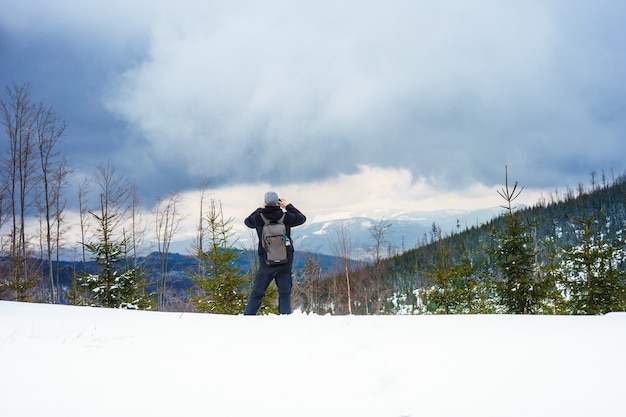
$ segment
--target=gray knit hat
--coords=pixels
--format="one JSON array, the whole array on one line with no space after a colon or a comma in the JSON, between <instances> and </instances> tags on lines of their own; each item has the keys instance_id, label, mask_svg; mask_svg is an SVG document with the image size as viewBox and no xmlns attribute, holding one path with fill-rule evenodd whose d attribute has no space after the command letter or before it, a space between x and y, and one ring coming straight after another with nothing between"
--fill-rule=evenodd
<instances>
[{"instance_id":1,"label":"gray knit hat","mask_svg":"<svg viewBox=\"0 0 626 417\"><path fill-rule=\"evenodd\" d=\"M279 203L279 198L276 192L272 191L269 191L265 193L264 200L266 206L273 206Z\"/></svg>"}]
</instances>

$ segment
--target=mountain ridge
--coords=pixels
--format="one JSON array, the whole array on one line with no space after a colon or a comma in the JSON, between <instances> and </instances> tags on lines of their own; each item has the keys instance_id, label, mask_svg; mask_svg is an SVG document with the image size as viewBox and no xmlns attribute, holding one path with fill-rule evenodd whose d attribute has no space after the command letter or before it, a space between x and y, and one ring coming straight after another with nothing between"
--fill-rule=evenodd
<instances>
[{"instance_id":1,"label":"mountain ridge","mask_svg":"<svg viewBox=\"0 0 626 417\"><path fill-rule=\"evenodd\" d=\"M367 260L375 241L372 235L372 228L388 224L389 228L384 237L385 249L395 253L400 253L423 244L435 225L444 235L486 223L501 214L503 210L500 206L471 210L456 209L452 210L421 211L382 209L370 212L362 216L307 223L292 230L292 236L297 249L310 251L326 255L338 255L334 249L340 234L347 238L354 253L350 256L352 259Z\"/></svg>"}]
</instances>

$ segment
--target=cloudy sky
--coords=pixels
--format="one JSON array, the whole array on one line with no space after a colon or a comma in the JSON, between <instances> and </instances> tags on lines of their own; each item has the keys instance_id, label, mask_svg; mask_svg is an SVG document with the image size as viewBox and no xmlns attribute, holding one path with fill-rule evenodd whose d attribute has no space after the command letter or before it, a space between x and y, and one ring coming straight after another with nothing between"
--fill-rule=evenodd
<instances>
[{"instance_id":1,"label":"cloudy sky","mask_svg":"<svg viewBox=\"0 0 626 417\"><path fill-rule=\"evenodd\" d=\"M524 185L526 202L535 203L541 194L588 182L592 171L623 174L626 168L626 24L626 2L619 0L530 0L518 1L476 0L311 1L113 0L7 0L0 14L0 80L4 85L30 83L33 98L46 100L69 125L64 145L78 176L94 173L96 163L110 161L138 186L145 204L176 190L193 192L206 178L231 215L238 217L249 213L260 201L265 190L272 187L315 219L359 213L380 206L426 210L489 207L502 203L497 194L508 166L510 179Z\"/></svg>"}]
</instances>

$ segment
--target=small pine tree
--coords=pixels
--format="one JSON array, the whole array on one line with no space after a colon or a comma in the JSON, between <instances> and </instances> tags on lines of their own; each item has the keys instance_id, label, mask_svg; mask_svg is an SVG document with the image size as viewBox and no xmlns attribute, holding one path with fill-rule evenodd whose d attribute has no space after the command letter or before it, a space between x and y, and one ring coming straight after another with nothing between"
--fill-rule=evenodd
<instances>
[{"instance_id":1,"label":"small pine tree","mask_svg":"<svg viewBox=\"0 0 626 417\"><path fill-rule=\"evenodd\" d=\"M429 288L420 290L419 293L425 312L440 314L485 313L491 313L495 311L492 300L492 281L483 278L480 273L464 243L460 242L457 246L452 246L455 240L447 239L451 247L445 247L445 242L439 230L438 248L434 253L435 261L423 274L434 284Z\"/></svg>"},{"instance_id":2,"label":"small pine tree","mask_svg":"<svg viewBox=\"0 0 626 417\"><path fill-rule=\"evenodd\" d=\"M494 313L495 309L492 301L493 287L493 281L485 274L481 273L476 261L463 242L461 242L459 249L460 260L456 267L457 278L456 279L459 304L457 313L484 314Z\"/></svg>"},{"instance_id":3,"label":"small pine tree","mask_svg":"<svg viewBox=\"0 0 626 417\"><path fill-rule=\"evenodd\" d=\"M425 272L425 276L431 280L434 285L428 290L422 292L422 298L424 303L429 311L438 313L449 314L454 312L459 301L458 298L459 293L457 285L459 280L457 274L457 267L451 263L451 252L448 248L444 247L441 230L438 230L438 250L435 252L436 262L430 266L430 270Z\"/></svg>"},{"instance_id":4,"label":"small pine tree","mask_svg":"<svg viewBox=\"0 0 626 417\"><path fill-rule=\"evenodd\" d=\"M507 170L505 188L497 193L507 202L507 206L501 206L506 209L508 221L503 231L494 231L497 242L495 249L492 249L496 265L501 275L500 279L495 282L496 296L506 313L521 314L530 314L538 312L546 294L544 282L539 279L536 263L536 252L530 223L522 220L519 214L513 207L513 202L521 193L523 189L517 189L518 183L516 182L512 190L508 187L508 172Z\"/></svg>"},{"instance_id":5,"label":"small pine tree","mask_svg":"<svg viewBox=\"0 0 626 417\"><path fill-rule=\"evenodd\" d=\"M117 242L112 239L112 233L113 215L107 212L101 198L101 214L89 213L97 220L99 227L98 231L100 239L98 242L84 244L86 250L94 256L99 272L91 274L87 273L79 276L80 285L88 290L88 301L91 305L113 308L138 309L148 309L152 307L153 303L150 297L140 292L140 280L141 276L139 270L128 263L129 246L126 239Z\"/></svg>"},{"instance_id":6,"label":"small pine tree","mask_svg":"<svg viewBox=\"0 0 626 417\"><path fill-rule=\"evenodd\" d=\"M200 247L207 247L206 251L196 248L200 266L199 270L190 275L195 284L195 293L190 298L190 302L198 312L221 314L240 314L244 312L247 301L247 295L245 291L249 285L249 278L239 270L237 266L238 252L231 241L234 235L232 228L232 218L224 219L222 207L212 199L208 212L204 219L207 225L203 236L207 236L208 242Z\"/></svg>"},{"instance_id":7,"label":"small pine tree","mask_svg":"<svg viewBox=\"0 0 626 417\"><path fill-rule=\"evenodd\" d=\"M624 239L618 235L613 241L609 241L610 232L605 228L610 227L610 221L601 222L602 212L594 212L588 213L586 209L582 190L580 190L580 201L583 213L580 217L572 216L576 230L577 242L564 248L562 255L567 278L565 282L566 292L570 312L574 314L602 314L614 311L623 311L626 307L625 301L626 287L626 272L622 264L626 258L626 245Z\"/></svg>"},{"instance_id":8,"label":"small pine tree","mask_svg":"<svg viewBox=\"0 0 626 417\"><path fill-rule=\"evenodd\" d=\"M565 276L561 263L562 259L562 254L559 249L555 236L548 236L542 241L546 255L546 261L540 267L540 271L546 283L546 302L545 307L546 313L555 314L567 314L568 310L566 301L564 297L562 289L564 288Z\"/></svg>"}]
</instances>

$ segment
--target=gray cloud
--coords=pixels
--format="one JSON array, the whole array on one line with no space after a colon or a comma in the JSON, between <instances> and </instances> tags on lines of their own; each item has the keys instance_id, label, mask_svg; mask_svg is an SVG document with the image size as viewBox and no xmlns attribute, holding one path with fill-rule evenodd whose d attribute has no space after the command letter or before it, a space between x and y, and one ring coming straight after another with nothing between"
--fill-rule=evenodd
<instances>
[{"instance_id":1,"label":"gray cloud","mask_svg":"<svg viewBox=\"0 0 626 417\"><path fill-rule=\"evenodd\" d=\"M69 82L61 70L54 72L66 92L72 82L88 90L68 96L72 101L64 103L70 125L85 123L80 129L99 128L94 138L115 135L118 139L108 152L142 183L156 182L162 187L196 184L201 177L233 183L311 181L357 171L359 165L407 168L417 177L434 178L446 187L462 187L475 182L494 184L502 181L504 164L508 164L526 186L551 188L583 181L592 170L624 170L626 86L623 82L626 54L620 40L626 39L626 29L619 19L626 7L619 1L588 2L530 1L520 3L451 1L443 2L401 1L384 4L376 1L310 3L302 1L237 2L185 1L174 7L164 2L139 2L123 13L121 3L102 15L91 11L79 25L77 2L66 1L67 6L50 18L38 17L50 33L58 33L53 51L70 35L77 55L67 58L78 72ZM95 107L90 117L80 104L85 97L103 99L108 113ZM102 159L103 148L93 144L94 156ZM18 30L3 20L3 25L14 37ZM76 40L86 32L91 45ZM89 146L80 146L83 155ZM41 53L40 59L53 60Z\"/></svg>"}]
</instances>

